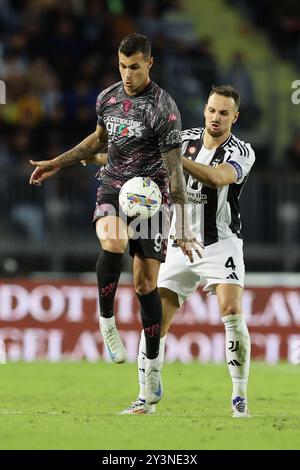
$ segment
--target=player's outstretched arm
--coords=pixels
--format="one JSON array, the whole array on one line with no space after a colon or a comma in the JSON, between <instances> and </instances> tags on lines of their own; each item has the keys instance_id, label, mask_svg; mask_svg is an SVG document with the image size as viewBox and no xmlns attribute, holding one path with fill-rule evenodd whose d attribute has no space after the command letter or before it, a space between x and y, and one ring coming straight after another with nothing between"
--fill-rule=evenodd
<instances>
[{"instance_id":1,"label":"player's outstretched arm","mask_svg":"<svg viewBox=\"0 0 300 470\"><path fill-rule=\"evenodd\" d=\"M222 163L216 167L206 165L196 162L192 161L184 157L182 158L184 171L185 171L189 174L195 179L199 181L203 184L212 188L218 188L235 182L237 177L236 171L231 164L226 163Z\"/></svg>"},{"instance_id":2,"label":"player's outstretched arm","mask_svg":"<svg viewBox=\"0 0 300 470\"><path fill-rule=\"evenodd\" d=\"M88 164L94 164L100 166L105 166L107 162L107 157L108 157L107 153L97 153L95 156L87 158L83 160L81 160L82 165L85 166Z\"/></svg>"},{"instance_id":3,"label":"player's outstretched arm","mask_svg":"<svg viewBox=\"0 0 300 470\"><path fill-rule=\"evenodd\" d=\"M45 180L54 175L62 168L73 165L102 151L106 151L107 147L107 136L106 129L97 125L95 132L87 137L75 147L53 159L44 161L30 161L30 163L36 167L30 178L30 184L39 185Z\"/></svg>"},{"instance_id":4,"label":"player's outstretched arm","mask_svg":"<svg viewBox=\"0 0 300 470\"><path fill-rule=\"evenodd\" d=\"M181 147L175 148L163 154L162 155L163 160L170 179L170 187L171 197L176 209L176 237L178 245L180 246L184 254L188 256L191 262L193 262L193 249L201 258L201 253L200 249L202 245L200 241L198 241L190 229L187 219L187 207L186 186L183 171L181 155Z\"/></svg>"}]
</instances>

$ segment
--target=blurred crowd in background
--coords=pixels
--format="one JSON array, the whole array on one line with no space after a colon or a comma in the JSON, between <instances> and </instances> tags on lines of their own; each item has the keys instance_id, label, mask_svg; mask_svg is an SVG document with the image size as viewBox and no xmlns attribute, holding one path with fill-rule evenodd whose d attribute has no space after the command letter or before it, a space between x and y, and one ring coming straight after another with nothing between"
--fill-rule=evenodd
<instances>
[{"instance_id":1,"label":"blurred crowd in background","mask_svg":"<svg viewBox=\"0 0 300 470\"><path fill-rule=\"evenodd\" d=\"M258 28L267 33L270 37L272 44L278 51L283 58L289 59L295 62L300 71L300 5L298 0L289 0L282 2L277 2L273 0L226 0L230 3L235 5L243 10L251 19Z\"/></svg>"},{"instance_id":2,"label":"blurred crowd in background","mask_svg":"<svg viewBox=\"0 0 300 470\"><path fill-rule=\"evenodd\" d=\"M173 95L182 113L183 127L198 126L202 121L202 108L213 84L232 83L240 90L242 102L240 119L236 128L251 129L260 118L260 110L253 83L243 56L237 49L225 74L219 70L214 56L213 37L198 38L191 20L184 10L184 2L177 0L64 0L0 0L0 78L7 83L7 105L1 108L0 123L0 165L17 163L21 169L23 165L28 166L28 159L51 158L78 142L93 130L96 122L95 103L98 92L119 80L117 50L121 37L136 31L151 37L155 62L152 72L152 78ZM295 38L299 33L299 18L288 16L283 20L280 7L269 9L270 0L256 2L232 0L248 9L259 26L263 26L269 31L275 44L280 27L283 39L280 43L282 53L300 62L300 44L298 44L298 56ZM299 145L298 134L294 146L296 153ZM293 166L293 159L286 164ZM260 167L265 166L262 159ZM260 14L266 10L268 14Z\"/></svg>"},{"instance_id":3,"label":"blurred crowd in background","mask_svg":"<svg viewBox=\"0 0 300 470\"><path fill-rule=\"evenodd\" d=\"M199 39L190 16L185 9L183 0L0 0L0 79L6 82L6 105L0 105L0 193L2 221L0 232L3 237L18 234L20 238L40 242L51 238L51 230L46 227L47 221L55 232L62 234L61 219L80 234L80 228L87 225L87 215L92 213L97 182L94 178L83 178L81 172L95 173L94 168L85 170L79 168L67 170L53 183L39 191L27 185L31 169L29 159L46 159L54 157L76 144L94 130L96 124L95 101L100 91L119 80L117 49L122 37L133 32L139 32L148 36L152 41L155 63L150 77L172 95L182 114L183 128L201 126L203 107L212 85L230 83L238 88L242 97L241 115L234 131L255 134L255 126L263 118L256 90L244 56L237 47L225 72L218 67L214 52L214 34L223 34L212 30L212 35ZM246 13L257 26L265 30L280 55L300 66L300 15L296 13L299 9L297 0L274 5L272 0L226 0ZM281 159L272 161L272 155L268 155L268 141L256 149L258 157L254 171L274 167L300 170L300 131L296 129Z\"/></svg>"}]
</instances>

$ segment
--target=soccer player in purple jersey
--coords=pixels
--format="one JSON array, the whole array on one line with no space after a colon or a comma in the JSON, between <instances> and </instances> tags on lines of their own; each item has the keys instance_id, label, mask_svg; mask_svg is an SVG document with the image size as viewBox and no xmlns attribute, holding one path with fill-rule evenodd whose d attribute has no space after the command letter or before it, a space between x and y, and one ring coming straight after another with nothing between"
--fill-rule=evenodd
<instances>
[{"instance_id":1,"label":"soccer player in purple jersey","mask_svg":"<svg viewBox=\"0 0 300 470\"><path fill-rule=\"evenodd\" d=\"M144 35L135 34L124 37L119 47L119 68L122 80L103 91L98 97L96 107L98 119L96 130L74 148L53 159L46 161L30 161L36 167L30 178L30 184L39 185L48 178L55 175L60 169L83 161L92 162L96 154L108 150L107 162L99 174L100 185L98 189L96 207L93 220L102 249L96 265L100 305L100 327L105 343L113 361L119 363L126 361L126 351L116 328L113 310L115 294L121 271L121 260L128 243L133 260L133 273L135 290L141 307L141 316L146 342L145 385L145 398L149 404L157 403L161 399L162 390L158 358L162 315L162 307L157 288L157 280L160 264L165 261L166 244L163 238L163 228L159 225L160 242L158 247L158 238L130 240L127 224L119 210L118 195L123 184L134 176L148 176L158 184L162 193L164 205L169 204L169 186L172 200L176 208L176 239L184 254L193 262L193 249L200 255L200 244L189 229L185 213L186 189L181 160L181 118L176 105L172 98L155 83L150 80L149 71L153 64L150 42Z\"/></svg>"}]
</instances>

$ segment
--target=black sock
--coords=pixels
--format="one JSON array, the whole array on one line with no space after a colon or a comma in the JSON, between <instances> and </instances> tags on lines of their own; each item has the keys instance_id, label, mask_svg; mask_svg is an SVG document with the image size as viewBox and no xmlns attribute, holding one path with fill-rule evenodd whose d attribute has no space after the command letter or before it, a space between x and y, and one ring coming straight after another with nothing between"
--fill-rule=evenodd
<instances>
[{"instance_id":1,"label":"black sock","mask_svg":"<svg viewBox=\"0 0 300 470\"><path fill-rule=\"evenodd\" d=\"M152 292L142 295L137 294L141 307L141 317L143 325L145 335L146 349L146 354L148 359L154 359L158 356L159 352L160 338L160 333L162 317L162 307L161 300L158 293L158 289L156 287Z\"/></svg>"},{"instance_id":2,"label":"black sock","mask_svg":"<svg viewBox=\"0 0 300 470\"><path fill-rule=\"evenodd\" d=\"M96 271L98 283L99 296L100 310L100 315L106 318L113 317L113 307L115 294L117 287L121 271L121 264L123 253L115 253L104 250L99 256L96 265Z\"/></svg>"}]
</instances>

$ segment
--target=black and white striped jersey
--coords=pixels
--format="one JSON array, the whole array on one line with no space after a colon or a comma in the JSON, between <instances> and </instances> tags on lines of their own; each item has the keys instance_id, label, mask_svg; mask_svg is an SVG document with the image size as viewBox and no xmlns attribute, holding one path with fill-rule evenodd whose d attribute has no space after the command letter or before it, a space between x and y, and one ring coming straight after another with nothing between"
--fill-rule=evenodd
<instances>
[{"instance_id":1,"label":"black and white striped jersey","mask_svg":"<svg viewBox=\"0 0 300 470\"><path fill-rule=\"evenodd\" d=\"M204 185L187 174L187 194L190 205L189 210L189 218L192 229L197 236L201 238L205 246L211 245L219 240L234 236L242 239L241 230L241 225L239 201L239 197L246 181L250 170L255 160L255 154L250 144L242 141L231 134L227 140L217 149L209 150L204 147L203 142L203 138L204 128L192 128L182 132L182 145L183 155L199 163L214 166L225 162L231 164L236 172L236 182L219 188L211 188ZM174 219L172 223L171 233L174 232Z\"/></svg>"}]
</instances>

